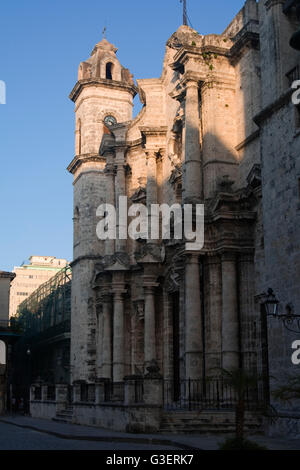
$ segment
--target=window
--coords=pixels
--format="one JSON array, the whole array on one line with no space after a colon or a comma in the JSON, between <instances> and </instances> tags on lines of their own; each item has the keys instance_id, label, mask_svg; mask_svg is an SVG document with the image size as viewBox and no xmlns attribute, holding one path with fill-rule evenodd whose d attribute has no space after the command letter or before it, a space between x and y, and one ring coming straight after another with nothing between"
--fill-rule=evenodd
<instances>
[{"instance_id":1,"label":"window","mask_svg":"<svg viewBox=\"0 0 300 470\"><path fill-rule=\"evenodd\" d=\"M113 64L110 62L106 64L106 79L108 79L112 80L112 78Z\"/></svg>"}]
</instances>

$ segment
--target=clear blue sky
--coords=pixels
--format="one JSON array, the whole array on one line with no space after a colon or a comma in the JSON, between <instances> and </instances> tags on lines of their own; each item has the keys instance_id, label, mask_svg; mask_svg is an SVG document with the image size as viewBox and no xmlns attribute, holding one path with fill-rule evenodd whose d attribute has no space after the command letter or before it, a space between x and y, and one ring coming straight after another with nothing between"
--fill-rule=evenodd
<instances>
[{"instance_id":1,"label":"clear blue sky","mask_svg":"<svg viewBox=\"0 0 300 470\"><path fill-rule=\"evenodd\" d=\"M16 0L2 2L0 17L0 79L7 83L7 105L0 105L0 154L1 160L0 183L1 224L0 237L0 270L11 270L14 265L19 265L31 255L50 255L72 259L72 177L65 169L74 156L74 107L68 96L76 81L78 66L81 61L88 58L93 47L102 37L101 32L105 23L108 27L107 38L119 48L118 57L122 64L130 69L135 78L160 77L165 43L182 22L182 6L178 0L84 0ZM244 4L244 0L188 0L188 11L193 27L202 34L221 33Z\"/></svg>"}]
</instances>

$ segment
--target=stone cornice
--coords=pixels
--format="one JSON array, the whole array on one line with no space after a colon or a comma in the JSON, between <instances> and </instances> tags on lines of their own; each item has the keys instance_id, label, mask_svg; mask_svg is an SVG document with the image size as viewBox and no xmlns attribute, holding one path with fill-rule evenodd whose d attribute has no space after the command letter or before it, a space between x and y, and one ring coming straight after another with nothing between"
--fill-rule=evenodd
<instances>
[{"instance_id":1,"label":"stone cornice","mask_svg":"<svg viewBox=\"0 0 300 470\"><path fill-rule=\"evenodd\" d=\"M164 137L167 133L168 128L166 126L158 127L144 126L140 126L139 129L141 132L143 134L147 136L151 135L158 136L164 135Z\"/></svg>"},{"instance_id":2,"label":"stone cornice","mask_svg":"<svg viewBox=\"0 0 300 470\"><path fill-rule=\"evenodd\" d=\"M74 174L77 169L83 164L81 163L90 162L106 162L106 159L98 154L81 154L83 155L78 155L74 157L74 158L67 168L67 169L70 173Z\"/></svg>"},{"instance_id":3,"label":"stone cornice","mask_svg":"<svg viewBox=\"0 0 300 470\"><path fill-rule=\"evenodd\" d=\"M71 268L75 266L77 264L82 261L97 261L99 262L102 258L102 257L97 255L93 255L89 254L91 255L86 255L80 256L75 259L71 262L70 261L70 266Z\"/></svg>"},{"instance_id":4,"label":"stone cornice","mask_svg":"<svg viewBox=\"0 0 300 470\"><path fill-rule=\"evenodd\" d=\"M253 121L260 127L263 122L270 117L277 111L284 106L290 102L291 102L291 96L294 91L295 90L290 89L284 93L276 100L272 103L266 107L255 116L254 115Z\"/></svg>"},{"instance_id":5,"label":"stone cornice","mask_svg":"<svg viewBox=\"0 0 300 470\"><path fill-rule=\"evenodd\" d=\"M245 48L250 48L254 49L259 50L259 34L255 32L247 31L237 40L237 41L231 49L230 53L231 59L232 57L232 62L236 62L241 56Z\"/></svg>"},{"instance_id":6,"label":"stone cornice","mask_svg":"<svg viewBox=\"0 0 300 470\"><path fill-rule=\"evenodd\" d=\"M212 44L210 45L208 44L201 47L191 46L184 46L176 53L174 58L174 62L169 65L173 70L177 70L180 65L184 65L190 57L197 58L201 58L203 61L203 53L211 52L219 55L228 56L230 55L230 49L217 46Z\"/></svg>"},{"instance_id":7,"label":"stone cornice","mask_svg":"<svg viewBox=\"0 0 300 470\"><path fill-rule=\"evenodd\" d=\"M260 136L260 130L258 129L251 134L245 139L236 146L235 149L238 151L245 147L250 143L255 140Z\"/></svg>"},{"instance_id":8,"label":"stone cornice","mask_svg":"<svg viewBox=\"0 0 300 470\"><path fill-rule=\"evenodd\" d=\"M71 92L69 97L73 102L77 102L76 101L81 92L84 87L91 86L99 86L103 87L112 88L129 92L134 98L138 92L138 90L136 86L117 81L98 78L89 78L87 79L83 79L78 81Z\"/></svg>"}]
</instances>

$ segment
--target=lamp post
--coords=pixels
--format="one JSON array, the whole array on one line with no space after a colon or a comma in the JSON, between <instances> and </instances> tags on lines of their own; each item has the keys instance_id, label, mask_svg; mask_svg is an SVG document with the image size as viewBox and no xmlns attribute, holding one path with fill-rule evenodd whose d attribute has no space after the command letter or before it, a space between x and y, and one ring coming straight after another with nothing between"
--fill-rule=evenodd
<instances>
[{"instance_id":1,"label":"lamp post","mask_svg":"<svg viewBox=\"0 0 300 470\"><path fill-rule=\"evenodd\" d=\"M286 305L286 314L279 314L279 307L280 303L275 294L273 289L269 288L267 292L258 296L260 300L261 308L262 341L262 355L263 365L264 387L264 391L266 399L266 404L270 405L270 385L269 380L270 376L269 369L269 353L268 324L267 317L281 321L286 329L295 333L300 333L300 316L293 313L291 304Z\"/></svg>"},{"instance_id":2,"label":"lamp post","mask_svg":"<svg viewBox=\"0 0 300 470\"><path fill-rule=\"evenodd\" d=\"M285 308L287 309L285 314L278 314L279 308L279 301L276 297L273 289L269 288L267 294L263 294L260 296L264 299L262 303L265 311L265 315L277 319L283 323L285 328L289 331L296 333L300 333L300 315L294 314L291 304L287 304Z\"/></svg>"},{"instance_id":3,"label":"lamp post","mask_svg":"<svg viewBox=\"0 0 300 470\"><path fill-rule=\"evenodd\" d=\"M265 310L265 312L267 316L271 316L275 318L278 317L278 310L279 302L276 297L274 293L273 289L269 288L267 294L262 294L265 298L264 302L263 303Z\"/></svg>"}]
</instances>

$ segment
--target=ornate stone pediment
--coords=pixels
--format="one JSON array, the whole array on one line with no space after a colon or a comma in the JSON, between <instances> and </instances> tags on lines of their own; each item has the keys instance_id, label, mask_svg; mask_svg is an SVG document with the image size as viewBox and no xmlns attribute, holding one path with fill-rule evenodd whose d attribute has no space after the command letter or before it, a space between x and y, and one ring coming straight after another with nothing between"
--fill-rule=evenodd
<instances>
[{"instance_id":1,"label":"ornate stone pediment","mask_svg":"<svg viewBox=\"0 0 300 470\"><path fill-rule=\"evenodd\" d=\"M130 261L129 257L127 253L119 252L120 253L116 253L113 255L104 259L105 264L104 267L105 271L122 271L130 269Z\"/></svg>"},{"instance_id":2,"label":"ornate stone pediment","mask_svg":"<svg viewBox=\"0 0 300 470\"><path fill-rule=\"evenodd\" d=\"M182 176L182 169L181 164L177 164L174 169L173 169L169 178L169 181L171 185L175 187L180 181L181 184Z\"/></svg>"},{"instance_id":3,"label":"ornate stone pediment","mask_svg":"<svg viewBox=\"0 0 300 470\"><path fill-rule=\"evenodd\" d=\"M138 299L133 302L134 308L134 312L139 320L144 320L144 299Z\"/></svg>"},{"instance_id":4,"label":"ornate stone pediment","mask_svg":"<svg viewBox=\"0 0 300 470\"><path fill-rule=\"evenodd\" d=\"M144 204L146 203L146 188L144 187L139 187L131 197L132 198L130 198L133 203L137 203Z\"/></svg>"},{"instance_id":5,"label":"ornate stone pediment","mask_svg":"<svg viewBox=\"0 0 300 470\"><path fill-rule=\"evenodd\" d=\"M173 258L173 262L172 264L168 269L165 276L165 287L168 292L174 292L179 291L181 283L183 279L184 269L184 257L179 255L178 255Z\"/></svg>"},{"instance_id":6,"label":"ornate stone pediment","mask_svg":"<svg viewBox=\"0 0 300 470\"><path fill-rule=\"evenodd\" d=\"M145 245L141 245L141 249L140 252L135 254L136 259L138 263L160 263L164 261L165 257L165 249L163 245L153 244L143 244Z\"/></svg>"}]
</instances>

